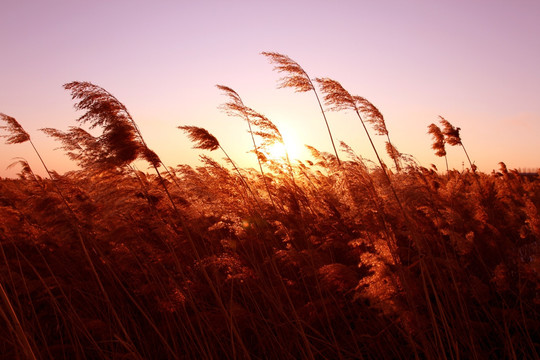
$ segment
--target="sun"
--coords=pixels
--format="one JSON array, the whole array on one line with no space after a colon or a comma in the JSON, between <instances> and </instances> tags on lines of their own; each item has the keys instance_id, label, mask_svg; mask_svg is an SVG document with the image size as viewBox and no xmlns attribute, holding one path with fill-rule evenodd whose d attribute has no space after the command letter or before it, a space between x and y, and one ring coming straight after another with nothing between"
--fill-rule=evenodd
<instances>
[{"instance_id":1,"label":"sun","mask_svg":"<svg viewBox=\"0 0 540 360\"><path fill-rule=\"evenodd\" d=\"M302 150L296 135L293 131L288 128L284 127L280 127L280 131L283 137L283 143L277 142L271 145L266 149L266 153L267 157L273 160L286 160L287 155L292 162L294 159L298 159Z\"/></svg>"},{"instance_id":2,"label":"sun","mask_svg":"<svg viewBox=\"0 0 540 360\"><path fill-rule=\"evenodd\" d=\"M267 157L273 160L277 160L286 159L288 152L287 148L286 147L283 143L274 143L267 148Z\"/></svg>"}]
</instances>

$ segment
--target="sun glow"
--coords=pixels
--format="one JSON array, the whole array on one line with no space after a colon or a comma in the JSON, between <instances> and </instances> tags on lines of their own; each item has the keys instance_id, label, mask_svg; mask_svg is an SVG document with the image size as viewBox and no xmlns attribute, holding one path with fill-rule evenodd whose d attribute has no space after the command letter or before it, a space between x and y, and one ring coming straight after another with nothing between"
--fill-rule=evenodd
<instances>
[{"instance_id":1,"label":"sun glow","mask_svg":"<svg viewBox=\"0 0 540 360\"><path fill-rule=\"evenodd\" d=\"M268 147L267 151L267 155L269 159L275 160L286 159L288 151L286 147L283 143L275 143ZM290 154L289 157L291 156Z\"/></svg>"},{"instance_id":2,"label":"sun glow","mask_svg":"<svg viewBox=\"0 0 540 360\"><path fill-rule=\"evenodd\" d=\"M285 126L281 125L279 129L283 137L284 143L277 142L273 144L267 148L266 154L270 159L275 160L286 160L288 154L290 161L297 159L301 156L302 148L294 131L289 128Z\"/></svg>"}]
</instances>

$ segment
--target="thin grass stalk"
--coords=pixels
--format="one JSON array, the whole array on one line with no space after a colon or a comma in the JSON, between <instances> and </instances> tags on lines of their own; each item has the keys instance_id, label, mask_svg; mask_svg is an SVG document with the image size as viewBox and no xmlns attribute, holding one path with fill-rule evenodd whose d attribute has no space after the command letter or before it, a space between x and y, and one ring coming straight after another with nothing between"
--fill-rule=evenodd
<instances>
[{"instance_id":1,"label":"thin grass stalk","mask_svg":"<svg viewBox=\"0 0 540 360\"><path fill-rule=\"evenodd\" d=\"M304 329L304 326L302 326L302 321L299 316L294 306L294 305L281 276L278 268L274 261L269 262L272 264L274 270L278 276L279 282L282 287L283 292L286 296L287 302L290 307L294 320L293 322L297 327L304 344L306 353L304 353L305 357L311 359L315 359L313 352L311 348L311 344Z\"/></svg>"},{"instance_id":2,"label":"thin grass stalk","mask_svg":"<svg viewBox=\"0 0 540 360\"><path fill-rule=\"evenodd\" d=\"M172 247L170 243L165 241L164 243L165 245L172 255L177 269L183 279L188 279L188 277L185 273L182 265L176 253ZM205 351L209 351L204 349L204 342L208 339L202 339L201 336L197 336L194 338L190 336L191 342L196 343L199 348L198 353L202 354ZM190 301L190 305L197 309L197 304L193 300L194 296L188 286L187 297ZM130 247L130 250L136 259L142 270L143 267L143 263L141 263L138 254L135 253L134 254ZM126 293L138 308L140 308L140 311L144 311L139 305L135 303L135 299L129 294L127 289L125 289ZM188 321L189 329L194 333L196 331L192 323ZM147 315L143 313L143 315L149 322L153 322ZM118 281L122 281L118 277ZM183 329L187 329L185 325ZM121 287L124 288L122 284L121 283Z\"/></svg>"},{"instance_id":3,"label":"thin grass stalk","mask_svg":"<svg viewBox=\"0 0 540 360\"><path fill-rule=\"evenodd\" d=\"M109 272L113 277L115 281L118 285L144 318L145 318L150 326L158 336L161 340L163 344L170 354L174 356L176 355L176 351L171 348L167 340L158 328L154 322L149 316L146 312L131 294L129 290L125 287L122 280L118 276L116 272L110 267L109 263L105 263L108 268L109 268Z\"/></svg>"},{"instance_id":4,"label":"thin grass stalk","mask_svg":"<svg viewBox=\"0 0 540 360\"><path fill-rule=\"evenodd\" d=\"M247 181L244 176L243 176L235 163L221 145L219 145L219 147L225 155L239 176L246 189L247 189L253 198L260 212L261 210L262 212L262 208L258 200L258 198L253 192Z\"/></svg>"},{"instance_id":5,"label":"thin grass stalk","mask_svg":"<svg viewBox=\"0 0 540 360\"><path fill-rule=\"evenodd\" d=\"M92 274L93 274L104 297L107 304L109 304L112 314L126 339L128 340L127 344L130 344L129 348L136 348L121 320L117 312L114 308L113 305L97 271L89 253L85 242L79 228L79 222L78 217L67 201L62 192L56 184L54 179L52 178L51 174L36 148L30 140L31 144L42 163L48 173L52 183L61 197L64 204L70 213L74 218L76 222L73 225L87 261L90 266ZM139 354L135 354L137 358L142 360Z\"/></svg>"},{"instance_id":6,"label":"thin grass stalk","mask_svg":"<svg viewBox=\"0 0 540 360\"><path fill-rule=\"evenodd\" d=\"M465 154L470 165L471 171L476 174L476 167L472 162L470 158L466 149L462 143L461 142L461 146L463 149Z\"/></svg>"},{"instance_id":7,"label":"thin grass stalk","mask_svg":"<svg viewBox=\"0 0 540 360\"><path fill-rule=\"evenodd\" d=\"M0 251L2 255L3 261L7 268L7 277L9 280L0 279L0 287L5 286L6 289L10 284L12 289L17 289L17 287L13 272L9 264L9 261L4 250L3 240L0 244ZM27 307L21 301L20 296L15 296L10 299L8 296L7 298L10 303L7 307L14 310L17 309L20 314L24 314L23 307ZM23 282L23 286L27 296L28 302L31 303L29 307L35 319L38 319L35 307L32 302L30 293L26 279ZM38 320L37 326L41 340L46 343L42 325ZM8 240L14 248L17 246L9 234L5 240ZM22 270L21 261L17 258L17 263L19 266L20 275L24 273ZM11 329L13 329L13 325L9 323L9 320L4 313L3 316ZM0 312L3 312L1 305L0 307ZM4 288L2 291L7 295ZM23 315L22 320L26 319ZM21 324L21 328L23 328L23 324Z\"/></svg>"},{"instance_id":8,"label":"thin grass stalk","mask_svg":"<svg viewBox=\"0 0 540 360\"><path fill-rule=\"evenodd\" d=\"M18 299L14 299L18 302L20 313L24 314L26 307L30 308L34 317L37 321L37 328L43 344L47 344L48 341L43 329L43 328L49 324L42 324L36 310L28 283L24 275L23 265L19 255L28 263L28 259L24 255L17 246L14 240L10 236L9 240L17 253L18 273L24 278L23 285L27 298L27 302L23 305ZM38 274L32 264L29 264L32 269L36 274L41 284L49 296L54 308L64 324L64 325L68 325L64 312L60 310L60 307L57 300L51 292L50 287L39 273ZM50 270L49 265L38 246L34 246L47 268ZM57 285L65 299L67 300L56 276L50 271L51 276L55 283ZM8 262L3 246L0 246L5 263L8 264ZM13 285L14 286L11 269L8 267L9 275ZM46 347L46 351L49 357L53 357L48 347ZM72 342L75 343L73 336L69 331L69 337ZM30 302L30 306L26 305ZM35 339L33 343L37 343ZM43 351L41 351L41 355L43 355ZM33 327L33 332L36 330ZM59 324L61 322L57 320ZM100 347L96 347L97 350Z\"/></svg>"},{"instance_id":9,"label":"thin grass stalk","mask_svg":"<svg viewBox=\"0 0 540 360\"><path fill-rule=\"evenodd\" d=\"M162 186L165 191L167 196L170 201L174 211L181 223L181 226L186 236L196 258L199 262L203 260L202 259L197 248L186 223L184 217L180 213L177 208L166 186L163 178L158 170L156 165L153 165ZM218 304L224 315L228 316L227 310L220 296L215 287L213 282L208 273L204 267L202 267L202 272L212 292L215 297ZM233 335L238 342L244 353L247 358L250 358L249 352L246 347L240 334L238 331L237 327L231 324L233 330Z\"/></svg>"},{"instance_id":10,"label":"thin grass stalk","mask_svg":"<svg viewBox=\"0 0 540 360\"><path fill-rule=\"evenodd\" d=\"M329 125L327 118L322 105L318 94L315 88L310 79L310 83L313 87L313 90L316 97L316 99L324 119L329 135L332 145L333 149L335 153L338 164L341 167L342 164L337 151L333 138Z\"/></svg>"},{"instance_id":11,"label":"thin grass stalk","mask_svg":"<svg viewBox=\"0 0 540 360\"><path fill-rule=\"evenodd\" d=\"M67 300L68 310L71 310L70 317L74 317L75 321L86 337L91 342L95 349L101 351L101 348L91 334L87 330L72 303L69 296L65 293L64 289L58 280L42 252L39 247L35 247L50 275L54 280L57 287L62 295L63 298ZM43 286L52 301L53 306L59 314L63 315L66 306L61 306L42 275L39 272L36 268L34 263L29 259L25 255L18 247L12 239L11 242L18 255L24 260L25 266L31 269ZM61 317L65 325L68 326L68 319L64 316ZM22 275L23 273L22 264L19 260L19 270ZM76 338L74 339L71 331L69 334L71 340L75 342ZM48 347L46 352L49 352Z\"/></svg>"},{"instance_id":12,"label":"thin grass stalk","mask_svg":"<svg viewBox=\"0 0 540 360\"><path fill-rule=\"evenodd\" d=\"M260 158L259 151L257 146L256 143L252 129L251 122L249 118L250 117L246 115L246 119L248 123L249 130L252 140L254 148L255 154L257 158L258 163L262 178L263 181L270 199L274 211L277 211L277 209L272 195L264 172Z\"/></svg>"},{"instance_id":13,"label":"thin grass stalk","mask_svg":"<svg viewBox=\"0 0 540 360\"><path fill-rule=\"evenodd\" d=\"M232 113L239 115L244 118L248 124L249 131L252 141L254 150L257 160L263 181L266 189L274 211L277 211L277 209L272 195L264 172L261 161L257 144L256 143L253 131L250 117L249 112L254 112L245 106L242 100L239 95L235 91L228 87L221 85L217 85L218 88L226 93L232 100L232 102L225 105L224 108Z\"/></svg>"},{"instance_id":14,"label":"thin grass stalk","mask_svg":"<svg viewBox=\"0 0 540 360\"><path fill-rule=\"evenodd\" d=\"M540 358L540 357L536 349L533 338L534 338L530 333L528 327L525 327L525 332L527 335L527 342L529 343L529 347L532 353L533 357L538 358ZM526 323L526 317L524 313L523 303L523 299L520 293L519 300L519 304L520 314L524 323ZM519 286L520 291L521 293L522 286ZM520 283L521 281L521 277L520 279Z\"/></svg>"},{"instance_id":15,"label":"thin grass stalk","mask_svg":"<svg viewBox=\"0 0 540 360\"><path fill-rule=\"evenodd\" d=\"M4 305L3 307L0 307L0 314L11 329L24 354L28 359L37 359L35 355L29 340L23 328L4 288L1 282L0 285L0 297ZM4 311L4 308L7 309L7 312Z\"/></svg>"}]
</instances>

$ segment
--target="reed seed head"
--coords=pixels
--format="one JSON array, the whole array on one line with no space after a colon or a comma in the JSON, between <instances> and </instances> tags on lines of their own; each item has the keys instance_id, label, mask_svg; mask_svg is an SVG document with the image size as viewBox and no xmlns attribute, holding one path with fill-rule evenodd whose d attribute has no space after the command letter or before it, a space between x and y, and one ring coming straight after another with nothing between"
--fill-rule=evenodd
<instances>
[{"instance_id":1,"label":"reed seed head","mask_svg":"<svg viewBox=\"0 0 540 360\"><path fill-rule=\"evenodd\" d=\"M4 130L10 134L8 135L0 135L0 137L6 138L6 144L16 144L23 143L30 140L30 136L16 120L16 119L12 117L2 113L0 113L0 119L4 121L7 125L0 126L0 129Z\"/></svg>"},{"instance_id":2,"label":"reed seed head","mask_svg":"<svg viewBox=\"0 0 540 360\"><path fill-rule=\"evenodd\" d=\"M348 91L344 89L340 83L334 80L327 78L316 78L315 81L320 85L324 98L325 103L332 111L349 110L358 110L355 99Z\"/></svg>"},{"instance_id":3,"label":"reed seed head","mask_svg":"<svg viewBox=\"0 0 540 360\"><path fill-rule=\"evenodd\" d=\"M401 155L401 154L394 145L387 141L386 144L386 149L387 153L391 159L395 162L396 162L400 159Z\"/></svg>"},{"instance_id":4,"label":"reed seed head","mask_svg":"<svg viewBox=\"0 0 540 360\"><path fill-rule=\"evenodd\" d=\"M388 135L388 132L383 115L371 102L364 98L360 96L354 96L354 100L356 101L357 107L362 114L365 115L365 120L372 125L377 135Z\"/></svg>"},{"instance_id":5,"label":"reed seed head","mask_svg":"<svg viewBox=\"0 0 540 360\"><path fill-rule=\"evenodd\" d=\"M87 111L77 121L84 123L89 122L91 128L98 127L103 127L103 133L99 140L105 148L108 154L104 163L108 163L112 166L122 166L135 160L140 156L146 159L145 152L146 147L138 134L134 121L124 105L110 93L104 89L98 86L88 82L79 82L75 81L64 85L65 89L70 91L73 99L79 100L75 105L75 109Z\"/></svg>"},{"instance_id":6,"label":"reed seed head","mask_svg":"<svg viewBox=\"0 0 540 360\"><path fill-rule=\"evenodd\" d=\"M281 88L289 87L295 89L296 92L306 92L314 89L313 85L309 77L302 67L288 56L274 52L262 52L262 55L266 56L274 65L274 69L280 73L285 73L286 75L279 79L278 87Z\"/></svg>"},{"instance_id":7,"label":"reed seed head","mask_svg":"<svg viewBox=\"0 0 540 360\"><path fill-rule=\"evenodd\" d=\"M444 134L446 143L447 143L452 146L459 145L461 145L460 131L460 127L455 127L448 121L441 116L439 116L440 122L443 126L442 134L443 133Z\"/></svg>"},{"instance_id":8,"label":"reed seed head","mask_svg":"<svg viewBox=\"0 0 540 360\"><path fill-rule=\"evenodd\" d=\"M432 149L435 150L435 155L441 157L446 156L445 144L445 140L443 132L441 130L436 124L433 123L428 126L428 133L432 135L433 139Z\"/></svg>"},{"instance_id":9,"label":"reed seed head","mask_svg":"<svg viewBox=\"0 0 540 360\"><path fill-rule=\"evenodd\" d=\"M178 128L182 130L187 133L189 140L195 143L194 148L208 150L213 151L219 148L220 145L216 137L209 133L206 129L194 126L179 126Z\"/></svg>"}]
</instances>

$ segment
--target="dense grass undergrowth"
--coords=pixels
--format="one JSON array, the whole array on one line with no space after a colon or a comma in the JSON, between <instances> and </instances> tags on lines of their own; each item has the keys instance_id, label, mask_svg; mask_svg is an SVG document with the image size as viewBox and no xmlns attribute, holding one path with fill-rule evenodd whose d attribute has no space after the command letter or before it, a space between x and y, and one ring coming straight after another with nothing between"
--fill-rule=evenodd
<instances>
[{"instance_id":1,"label":"dense grass undergrowth","mask_svg":"<svg viewBox=\"0 0 540 360\"><path fill-rule=\"evenodd\" d=\"M269 158L265 150L282 138L271 120L244 105L234 89L218 86L229 98L223 110L247 121L260 168L241 169L226 155L222 163L202 154L202 166L166 167L148 147L125 106L105 90L87 82L66 84L84 115L78 120L104 130L98 138L75 126L66 131L43 129L58 140L81 169L60 175L46 168L49 178L40 178L23 159L20 178L0 180L0 352L5 359L437 359L538 358L540 325L538 314L539 296L540 183L535 176L525 177L501 164L500 171L487 174L471 169L440 173L415 164L392 145L381 113L365 99L350 95L334 80L318 78L328 108L351 110L387 139L387 151L394 164L389 168L376 153L379 163L375 167L342 143L340 160L326 117L322 110L335 153L331 154L312 148L313 160L304 162ZM273 53L265 53L285 75L281 86L317 93L308 75L288 57ZM444 145L462 145L458 130L441 118L443 130L430 126L438 156L444 156ZM208 131L190 125L181 127L199 149L226 151ZM15 119L3 114L9 143L31 143L30 136ZM154 173L143 173L132 166L134 159L147 159Z\"/></svg>"}]
</instances>

